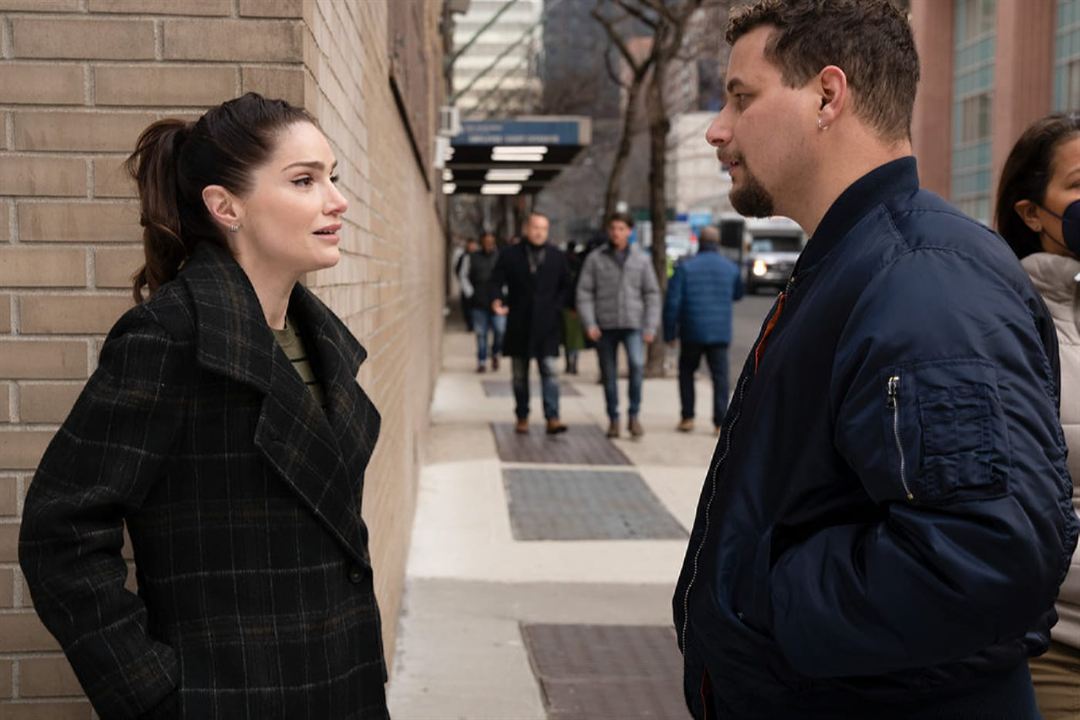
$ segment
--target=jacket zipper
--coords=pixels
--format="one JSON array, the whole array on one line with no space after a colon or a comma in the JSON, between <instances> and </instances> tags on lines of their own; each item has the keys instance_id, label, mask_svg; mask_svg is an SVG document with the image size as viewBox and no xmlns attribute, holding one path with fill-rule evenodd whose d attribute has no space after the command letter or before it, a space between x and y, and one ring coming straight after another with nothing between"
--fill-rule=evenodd
<instances>
[{"instance_id":1,"label":"jacket zipper","mask_svg":"<svg viewBox=\"0 0 1080 720\"><path fill-rule=\"evenodd\" d=\"M688 609L690 592L696 580L700 554L707 539L711 517L711 507L715 497L717 472L726 460L731 448L731 433L741 416L742 406L746 385L752 375L745 375L740 379L736 409L736 413L727 427L723 429L722 434L725 440L725 446L722 455L713 465L709 474L709 481L711 486L709 499L705 508L705 524L699 545L694 554L690 579L684 592L683 605L684 618L680 634L681 643L680 648L685 654L689 614ZM778 309L782 308L781 302L790 292L795 284L796 275L794 271L789 278L787 284L778 301ZM765 338L760 336L751 353L756 353L758 344Z\"/></svg>"},{"instance_id":2,"label":"jacket zipper","mask_svg":"<svg viewBox=\"0 0 1080 720\"><path fill-rule=\"evenodd\" d=\"M701 540L693 558L691 576L684 594L683 604L684 616L683 625L681 629L681 648L685 654L687 632L689 616L688 611L689 595L697 576L699 558L708 534L711 516L711 506L715 498L716 484L716 478L719 467L723 465L730 451L731 445L731 432L737 423L741 413L742 402L749 376L744 376L739 384L738 411L729 424L723 431L725 446L722 454L713 465L709 475L709 481L711 486L709 499L705 508L705 525Z\"/></svg>"},{"instance_id":3,"label":"jacket zipper","mask_svg":"<svg viewBox=\"0 0 1080 720\"><path fill-rule=\"evenodd\" d=\"M906 465L900 433L899 424L899 391L900 375L889 376L887 386L887 407L892 410L893 418L893 434L899 458L899 466L900 478L907 501L914 501L914 496L906 482Z\"/></svg>"}]
</instances>

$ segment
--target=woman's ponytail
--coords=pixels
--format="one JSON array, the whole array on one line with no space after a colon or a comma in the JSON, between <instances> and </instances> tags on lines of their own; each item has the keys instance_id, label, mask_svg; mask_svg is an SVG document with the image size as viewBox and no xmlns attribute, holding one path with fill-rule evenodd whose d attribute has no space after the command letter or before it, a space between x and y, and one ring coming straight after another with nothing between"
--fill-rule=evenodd
<instances>
[{"instance_id":1,"label":"woman's ponytail","mask_svg":"<svg viewBox=\"0 0 1080 720\"><path fill-rule=\"evenodd\" d=\"M140 201L140 223L143 228L145 263L134 275L133 294L136 302L144 301L143 288L152 295L159 286L175 277L188 252L183 239L177 177L179 151L190 130L190 123L174 119L167 119L152 123L139 137L135 150L126 162L126 168L136 182Z\"/></svg>"},{"instance_id":2,"label":"woman's ponytail","mask_svg":"<svg viewBox=\"0 0 1080 720\"><path fill-rule=\"evenodd\" d=\"M145 262L133 278L133 292L136 302L144 301L144 288L150 296L162 285L175 278L181 266L199 243L207 241L226 246L227 242L208 211L202 198L203 189L218 184L239 197L251 190L253 172L271 157L281 131L293 123L315 121L308 113L281 100L266 99L255 93L248 93L210 109L193 124L170 118L153 123L139 137L135 150L126 162L126 168L136 182L140 200Z\"/></svg>"}]
</instances>

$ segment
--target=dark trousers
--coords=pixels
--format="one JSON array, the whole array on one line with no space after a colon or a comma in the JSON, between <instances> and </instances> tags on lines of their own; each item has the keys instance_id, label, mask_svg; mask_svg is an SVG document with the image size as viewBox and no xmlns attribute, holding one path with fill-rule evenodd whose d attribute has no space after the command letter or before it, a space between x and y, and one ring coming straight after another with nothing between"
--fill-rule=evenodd
<instances>
[{"instance_id":1,"label":"dark trousers","mask_svg":"<svg viewBox=\"0 0 1080 720\"><path fill-rule=\"evenodd\" d=\"M559 386L555 367L556 357L542 357L536 359L539 369L544 418L549 419L557 419L559 415ZM526 419L529 414L530 391L529 380L529 368L531 360L527 357L512 357L512 387L515 399L515 414L518 419Z\"/></svg>"},{"instance_id":2,"label":"dark trousers","mask_svg":"<svg viewBox=\"0 0 1080 720\"><path fill-rule=\"evenodd\" d=\"M635 418L639 413L641 401L645 359L643 332L639 329L616 329L603 329L597 345L602 380L604 388L606 411L610 420L617 421L619 417L617 387L617 351L620 344L625 347L629 366L628 401L628 415Z\"/></svg>"},{"instance_id":3,"label":"dark trousers","mask_svg":"<svg viewBox=\"0 0 1080 720\"><path fill-rule=\"evenodd\" d=\"M683 341L680 348L678 373L681 405L681 418L692 419L695 415L695 398L694 375L704 355L712 377L713 389L713 426L720 426L726 412L729 392L728 375L728 344L697 344Z\"/></svg>"}]
</instances>

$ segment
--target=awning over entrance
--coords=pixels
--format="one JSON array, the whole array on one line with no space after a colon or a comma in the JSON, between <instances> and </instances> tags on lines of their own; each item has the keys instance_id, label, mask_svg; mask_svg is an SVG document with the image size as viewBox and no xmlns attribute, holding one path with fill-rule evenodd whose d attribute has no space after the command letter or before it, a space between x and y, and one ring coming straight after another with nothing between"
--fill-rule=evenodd
<instances>
[{"instance_id":1,"label":"awning over entrance","mask_svg":"<svg viewBox=\"0 0 1080 720\"><path fill-rule=\"evenodd\" d=\"M583 147L591 143L591 119L587 117L552 116L520 118L509 120L479 120L462 122L462 131L452 138L443 172L444 194L472 194L505 195L534 194L555 178L563 167L570 164Z\"/></svg>"}]
</instances>

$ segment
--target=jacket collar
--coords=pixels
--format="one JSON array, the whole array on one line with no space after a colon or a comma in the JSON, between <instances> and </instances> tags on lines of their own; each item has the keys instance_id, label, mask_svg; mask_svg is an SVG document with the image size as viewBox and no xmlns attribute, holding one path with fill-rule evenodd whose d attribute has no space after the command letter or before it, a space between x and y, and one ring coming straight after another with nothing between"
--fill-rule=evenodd
<instances>
[{"instance_id":1,"label":"jacket collar","mask_svg":"<svg viewBox=\"0 0 1080 720\"><path fill-rule=\"evenodd\" d=\"M1031 278L1033 283L1042 296L1050 302L1067 304L1071 308L1077 293L1080 280L1080 261L1069 257L1043 252L1029 254L1020 261Z\"/></svg>"},{"instance_id":2,"label":"jacket collar","mask_svg":"<svg viewBox=\"0 0 1080 720\"><path fill-rule=\"evenodd\" d=\"M254 386L265 394L271 387L277 344L268 325L254 289L244 271L226 250L209 242L201 242L195 249L180 273L190 292L195 305L197 334L197 359L204 367ZM366 357L366 351L322 303L309 291L298 283L290 295L289 312L296 317L305 334L314 339L321 350L326 343L333 347L332 360L343 366L339 369L354 380L359 367Z\"/></svg>"},{"instance_id":3,"label":"jacket collar","mask_svg":"<svg viewBox=\"0 0 1080 720\"><path fill-rule=\"evenodd\" d=\"M366 533L359 514L359 486L379 433L380 415L356 382L357 371L367 353L324 303L298 283L290 296L289 313L296 321L327 401L324 413L272 335L250 280L226 249L204 242L197 247L179 274L192 295L196 318L196 361L205 368L256 388L264 395L253 441L267 460L357 561L367 564Z\"/></svg>"},{"instance_id":4,"label":"jacket collar","mask_svg":"<svg viewBox=\"0 0 1080 720\"><path fill-rule=\"evenodd\" d=\"M891 197L903 194L912 194L918 191L919 185L916 160L911 155L881 165L860 178L843 191L826 212L799 259L799 271L803 272L817 263L866 215L874 208Z\"/></svg>"}]
</instances>

